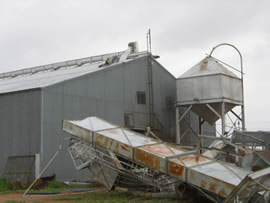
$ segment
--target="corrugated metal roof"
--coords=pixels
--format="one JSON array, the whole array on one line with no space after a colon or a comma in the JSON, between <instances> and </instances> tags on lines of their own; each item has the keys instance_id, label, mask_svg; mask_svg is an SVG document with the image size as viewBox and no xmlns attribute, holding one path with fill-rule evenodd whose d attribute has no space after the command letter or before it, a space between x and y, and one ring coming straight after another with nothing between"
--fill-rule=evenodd
<instances>
[{"instance_id":1,"label":"corrugated metal roof","mask_svg":"<svg viewBox=\"0 0 270 203\"><path fill-rule=\"evenodd\" d=\"M206 58L202 60L197 64L191 68L179 77L177 78L184 78L197 77L201 76L210 75L221 74L236 78L238 78L236 75L221 64L217 62L214 58L210 57L206 57Z\"/></svg>"},{"instance_id":2,"label":"corrugated metal roof","mask_svg":"<svg viewBox=\"0 0 270 203\"><path fill-rule=\"evenodd\" d=\"M80 76L99 70L98 66L100 63L98 64L92 64L74 68L67 68L55 70L55 71L51 70L44 72L39 72L32 74L17 76L13 78L9 78L3 79L0 80L0 94L11 92L26 90L40 88L49 86L53 84L57 83Z\"/></svg>"},{"instance_id":3,"label":"corrugated metal roof","mask_svg":"<svg viewBox=\"0 0 270 203\"><path fill-rule=\"evenodd\" d=\"M23 70L21 70L22 74L15 77L0 78L0 94L13 92L47 87L60 82L88 74L94 72L105 69L118 63L114 63L105 67L99 68L99 65L104 64L104 61L93 63L88 63L80 66L76 65L64 67L55 70L54 68L49 69L45 69L37 72L25 74ZM141 52L143 56L146 52ZM136 57L140 56L137 52Z\"/></svg>"}]
</instances>

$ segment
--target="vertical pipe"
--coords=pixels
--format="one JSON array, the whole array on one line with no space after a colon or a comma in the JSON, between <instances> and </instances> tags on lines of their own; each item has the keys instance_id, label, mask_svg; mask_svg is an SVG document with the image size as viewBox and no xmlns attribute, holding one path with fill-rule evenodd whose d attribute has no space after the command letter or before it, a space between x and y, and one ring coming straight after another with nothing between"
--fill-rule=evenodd
<instances>
[{"instance_id":1,"label":"vertical pipe","mask_svg":"<svg viewBox=\"0 0 270 203\"><path fill-rule=\"evenodd\" d=\"M35 178L37 178L40 173L40 154L35 154Z\"/></svg>"},{"instance_id":2,"label":"vertical pipe","mask_svg":"<svg viewBox=\"0 0 270 203\"><path fill-rule=\"evenodd\" d=\"M179 114L179 108L177 105L176 110L176 144L180 144L180 129Z\"/></svg>"},{"instance_id":3,"label":"vertical pipe","mask_svg":"<svg viewBox=\"0 0 270 203\"><path fill-rule=\"evenodd\" d=\"M243 80L243 76L242 77L242 103L241 107L242 117L242 131L246 130L245 123L245 115L244 100L244 93ZM241 74L243 75L243 73Z\"/></svg>"},{"instance_id":4,"label":"vertical pipe","mask_svg":"<svg viewBox=\"0 0 270 203\"><path fill-rule=\"evenodd\" d=\"M152 65L152 61L151 44L151 37L150 28L147 34L147 54L148 72L148 79L149 97L149 119L150 127L152 128L156 127L154 125L154 107L153 84L153 80Z\"/></svg>"},{"instance_id":5,"label":"vertical pipe","mask_svg":"<svg viewBox=\"0 0 270 203\"><path fill-rule=\"evenodd\" d=\"M40 91L41 96L40 94L40 98L41 100L40 103L40 144L39 142L40 146L40 166L42 169L42 165L44 157L44 134L43 136L44 132L44 120L43 122L44 116L44 91L42 88Z\"/></svg>"},{"instance_id":6,"label":"vertical pipe","mask_svg":"<svg viewBox=\"0 0 270 203\"><path fill-rule=\"evenodd\" d=\"M245 112L244 95L244 88L243 71L243 62L241 53L234 45L227 43L222 43L214 47L211 51L209 56L211 57L212 54L214 50L218 47L225 45L233 47L238 53L240 57L241 74L241 80L242 96L242 102L241 109L242 125L242 130L244 131L246 129L245 124Z\"/></svg>"},{"instance_id":7,"label":"vertical pipe","mask_svg":"<svg viewBox=\"0 0 270 203\"><path fill-rule=\"evenodd\" d=\"M198 154L201 154L201 150L202 140L200 136L202 136L203 132L202 134L202 119L199 115L199 133L200 137L199 135L197 145L198 150Z\"/></svg>"},{"instance_id":8,"label":"vertical pipe","mask_svg":"<svg viewBox=\"0 0 270 203\"><path fill-rule=\"evenodd\" d=\"M242 103L241 108L242 116L241 114L242 118L242 131L246 130L245 123L245 115L244 100L244 84L243 69L243 63L242 56L239 50L235 47L234 47L238 52L240 56L241 73L241 80L242 96Z\"/></svg>"},{"instance_id":9,"label":"vertical pipe","mask_svg":"<svg viewBox=\"0 0 270 203\"><path fill-rule=\"evenodd\" d=\"M200 120L202 120L200 116L199 117L199 134L202 135L202 121Z\"/></svg>"},{"instance_id":10,"label":"vertical pipe","mask_svg":"<svg viewBox=\"0 0 270 203\"><path fill-rule=\"evenodd\" d=\"M221 123L222 131L222 137L226 136L225 135L225 102L222 102L221 111L221 121L222 125Z\"/></svg>"}]
</instances>

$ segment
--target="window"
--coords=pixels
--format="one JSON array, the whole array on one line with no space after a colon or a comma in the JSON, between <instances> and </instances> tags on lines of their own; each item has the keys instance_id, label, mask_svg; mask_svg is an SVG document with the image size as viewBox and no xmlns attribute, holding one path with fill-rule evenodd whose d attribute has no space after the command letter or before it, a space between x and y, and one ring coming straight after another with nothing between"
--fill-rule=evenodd
<instances>
[{"instance_id":1,"label":"window","mask_svg":"<svg viewBox=\"0 0 270 203\"><path fill-rule=\"evenodd\" d=\"M145 92L137 91L137 104L146 104L146 96Z\"/></svg>"}]
</instances>

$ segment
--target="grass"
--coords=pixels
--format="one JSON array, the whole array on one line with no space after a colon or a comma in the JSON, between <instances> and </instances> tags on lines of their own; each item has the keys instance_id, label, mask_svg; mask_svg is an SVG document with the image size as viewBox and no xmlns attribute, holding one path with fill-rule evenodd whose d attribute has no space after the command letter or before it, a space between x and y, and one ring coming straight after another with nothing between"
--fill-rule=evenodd
<instances>
[{"instance_id":1,"label":"grass","mask_svg":"<svg viewBox=\"0 0 270 203\"><path fill-rule=\"evenodd\" d=\"M147 203L169 203L184 202L188 201L180 201L176 199L164 199L166 198L158 199L152 199L135 195L128 191L121 189L117 188L116 190L112 191L104 190L85 192L78 194L67 194L64 196L55 196L51 197L47 196L41 196L41 201L50 202L66 202L87 203L89 202L94 203L142 203L140 202ZM58 191L67 189L82 188L91 188L91 186L68 186L58 181L55 180L48 183L46 188L40 189L39 191ZM5 191L14 192L15 190L9 188L10 182L1 178L0 183L0 192ZM25 201L8 200L4 203L25 203ZM31 189L30 193L31 192L37 192L38 189ZM36 201L32 203L38 203L39 201ZM92 187L96 187L94 184ZM19 190L24 192L24 190Z\"/></svg>"},{"instance_id":2,"label":"grass","mask_svg":"<svg viewBox=\"0 0 270 203\"><path fill-rule=\"evenodd\" d=\"M9 184L10 186L10 181L6 179L0 179L0 193L4 193L10 191Z\"/></svg>"},{"instance_id":3,"label":"grass","mask_svg":"<svg viewBox=\"0 0 270 203\"><path fill-rule=\"evenodd\" d=\"M52 200L57 201L62 201L64 200L74 202L76 199L75 203L85 203L89 202L98 203L127 203L125 202L132 203L138 203L142 202L147 203L174 203L179 202L178 200L170 199L148 199L144 197L140 197L136 196L127 191L123 191L118 189L114 191L104 191L90 192L82 194L79 196L71 196L55 198Z\"/></svg>"},{"instance_id":4,"label":"grass","mask_svg":"<svg viewBox=\"0 0 270 203\"><path fill-rule=\"evenodd\" d=\"M65 187L66 185L59 181L55 180L52 180L54 181L50 181L48 184L48 188L47 186L48 190L49 188L53 189L57 189ZM69 187L68 185L67 187Z\"/></svg>"},{"instance_id":5,"label":"grass","mask_svg":"<svg viewBox=\"0 0 270 203\"><path fill-rule=\"evenodd\" d=\"M59 181L55 180L54 180L47 183L45 187L43 185L43 187L39 189L39 188L32 187L28 192L28 193L45 192L51 191L52 192L56 192L64 190L79 189L92 187L88 185L77 186L79 185L67 185Z\"/></svg>"},{"instance_id":6,"label":"grass","mask_svg":"<svg viewBox=\"0 0 270 203\"><path fill-rule=\"evenodd\" d=\"M81 196L67 196L65 197L61 197L53 199L56 200L61 201L66 200L81 200L85 199Z\"/></svg>"}]
</instances>

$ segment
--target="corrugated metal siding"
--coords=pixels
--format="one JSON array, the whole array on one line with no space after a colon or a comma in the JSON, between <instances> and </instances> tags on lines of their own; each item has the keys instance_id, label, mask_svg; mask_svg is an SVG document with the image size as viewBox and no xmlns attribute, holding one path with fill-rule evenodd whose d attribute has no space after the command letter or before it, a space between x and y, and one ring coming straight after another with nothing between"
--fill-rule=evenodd
<instances>
[{"instance_id":1,"label":"corrugated metal siding","mask_svg":"<svg viewBox=\"0 0 270 203\"><path fill-rule=\"evenodd\" d=\"M155 122L155 126L156 128L160 128L159 120L162 125L164 129L163 136L170 139L172 141L176 140L175 139L175 109L174 104L176 100L176 79L163 68L162 67L159 63L155 62L152 63L153 79L153 93L154 99L153 104L154 102ZM167 106L166 99L171 97L172 101L172 107L170 110Z\"/></svg>"},{"instance_id":2,"label":"corrugated metal siding","mask_svg":"<svg viewBox=\"0 0 270 203\"><path fill-rule=\"evenodd\" d=\"M71 120L82 119L91 116L98 116L116 123L122 126L124 125L124 112L134 113L136 127L148 127L149 117L148 113L149 109L149 105L140 105L136 103L136 91L145 91L148 95L147 76L147 62L146 58L140 58L126 63L120 64L102 71L96 72L43 89L43 142L42 165L44 166L50 159L61 144L63 145L63 149L51 166L46 172L46 175L52 175L55 173L58 179L79 179L83 180L92 177L86 172L75 171L73 164L67 150L67 144L64 138L67 135L62 132L62 120Z\"/></svg>"},{"instance_id":3,"label":"corrugated metal siding","mask_svg":"<svg viewBox=\"0 0 270 203\"><path fill-rule=\"evenodd\" d=\"M32 91L27 91L14 94L8 94L0 95L0 147L1 151L0 156L0 174L2 174L6 161L8 156L29 155L39 153L40 147L40 90L36 90Z\"/></svg>"},{"instance_id":4,"label":"corrugated metal siding","mask_svg":"<svg viewBox=\"0 0 270 203\"><path fill-rule=\"evenodd\" d=\"M123 73L122 78L123 82L124 90L123 94L124 110L126 113L130 113L134 115L134 122L135 128L144 128L149 125L149 99L148 94L149 96L148 82L147 57L143 57L123 67ZM144 92L146 93L146 104L137 104L137 91ZM124 120L122 120L122 123L118 123L121 125L124 125Z\"/></svg>"}]
</instances>

